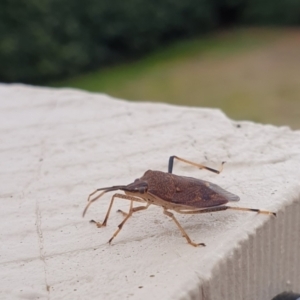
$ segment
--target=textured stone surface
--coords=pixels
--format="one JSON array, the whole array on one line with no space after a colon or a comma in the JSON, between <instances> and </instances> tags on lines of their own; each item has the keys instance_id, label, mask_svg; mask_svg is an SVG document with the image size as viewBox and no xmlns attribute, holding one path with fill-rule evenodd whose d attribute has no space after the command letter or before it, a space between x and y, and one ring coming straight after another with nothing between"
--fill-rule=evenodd
<instances>
[{"instance_id":1,"label":"textured stone surface","mask_svg":"<svg viewBox=\"0 0 300 300\"><path fill-rule=\"evenodd\" d=\"M0 180L1 219L0 234L0 299L7 299L238 299L268 299L285 290L299 291L300 283L300 167L300 132L288 128L233 121L217 110L171 106L162 104L134 103L113 99L107 96L66 89L61 90L17 85L0 85ZM146 211L137 212L126 224L111 246L107 242L123 218L116 209L128 210L128 201L116 199L107 227L98 229L87 221L91 218L102 221L108 207L111 195L107 194L91 206L84 220L81 215L86 203L87 195L96 188L129 183L149 169L166 171L169 156L174 154L217 169L226 160L224 171L218 175L176 162L173 173L209 180L240 196L241 201L232 205L276 211L277 218L249 212L228 211L199 215L175 215L194 242L205 242L207 246L195 248L188 245L173 222L157 207L151 207Z\"/></svg>"}]
</instances>

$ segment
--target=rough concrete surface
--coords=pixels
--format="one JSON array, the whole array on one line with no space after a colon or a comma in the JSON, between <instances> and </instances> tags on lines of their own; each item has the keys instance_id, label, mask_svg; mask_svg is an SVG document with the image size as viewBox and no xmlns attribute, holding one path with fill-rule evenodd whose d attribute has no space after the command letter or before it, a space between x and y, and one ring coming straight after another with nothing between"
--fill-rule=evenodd
<instances>
[{"instance_id":1,"label":"rough concrete surface","mask_svg":"<svg viewBox=\"0 0 300 300\"><path fill-rule=\"evenodd\" d=\"M284 127L232 121L219 110L183 107L148 103L132 103L102 95L67 89L55 89L1 84L0 89L0 179L1 219L0 240L0 299L223 299L269 299L286 290L299 291L300 283L300 167L300 132ZM139 177L148 169L166 171L169 156L174 154L217 169L222 161L226 161L223 172L217 175L176 161L173 173L211 181L240 196L241 200L235 206L265 209L276 212L277 217L248 212L228 211L196 215L175 215L194 242L206 242L206 247L195 248L187 244L173 221L163 214L161 208L152 206L148 210L135 213L110 246L107 242L123 218L116 209L129 210L129 201L119 199L115 201L107 227L99 228L89 223L90 219L103 220L112 194L106 194L89 208L86 217L81 218L88 194L97 188L120 184L127 184Z\"/></svg>"}]
</instances>

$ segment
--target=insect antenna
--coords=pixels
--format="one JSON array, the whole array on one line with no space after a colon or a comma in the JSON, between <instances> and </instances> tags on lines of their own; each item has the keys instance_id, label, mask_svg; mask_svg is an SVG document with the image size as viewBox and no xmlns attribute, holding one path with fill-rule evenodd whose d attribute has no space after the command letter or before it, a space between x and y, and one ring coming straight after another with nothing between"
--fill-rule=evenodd
<instances>
[{"instance_id":1,"label":"insect antenna","mask_svg":"<svg viewBox=\"0 0 300 300\"><path fill-rule=\"evenodd\" d=\"M84 217L90 205L104 195L105 193L118 190L123 190L127 187L123 185L121 186L115 186L103 188L96 189L94 192L89 195L88 199L88 203L85 208L82 216ZM96 193L99 191L104 191L102 192L94 198L90 200L90 197Z\"/></svg>"}]
</instances>

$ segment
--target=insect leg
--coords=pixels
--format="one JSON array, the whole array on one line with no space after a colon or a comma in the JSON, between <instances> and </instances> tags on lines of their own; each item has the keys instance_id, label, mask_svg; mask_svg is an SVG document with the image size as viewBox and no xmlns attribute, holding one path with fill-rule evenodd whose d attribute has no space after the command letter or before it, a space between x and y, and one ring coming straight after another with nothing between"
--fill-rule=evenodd
<instances>
[{"instance_id":1,"label":"insect leg","mask_svg":"<svg viewBox=\"0 0 300 300\"><path fill-rule=\"evenodd\" d=\"M117 212L120 213L125 217L129 214L120 209L118 209Z\"/></svg>"},{"instance_id":2,"label":"insect leg","mask_svg":"<svg viewBox=\"0 0 300 300\"><path fill-rule=\"evenodd\" d=\"M219 211L226 210L229 208L226 206L219 206L217 207L213 207L204 209L196 210L183 210L174 208L175 211L181 214L194 214L207 213Z\"/></svg>"},{"instance_id":3,"label":"insect leg","mask_svg":"<svg viewBox=\"0 0 300 300\"><path fill-rule=\"evenodd\" d=\"M133 213L138 211L147 209L150 205L148 202L146 206L140 206L133 208L133 202L132 200L130 204L130 208L129 212L124 219L118 226L118 228L108 242L111 243L112 241L118 234L121 230L126 221L130 218Z\"/></svg>"},{"instance_id":4,"label":"insect leg","mask_svg":"<svg viewBox=\"0 0 300 300\"><path fill-rule=\"evenodd\" d=\"M149 204L148 202L146 206L141 206L135 207L132 209L132 213L135 212L146 209L150 206L150 202ZM116 211L120 213L125 217L129 214L119 209Z\"/></svg>"},{"instance_id":5,"label":"insect leg","mask_svg":"<svg viewBox=\"0 0 300 300\"><path fill-rule=\"evenodd\" d=\"M164 210L163 213L173 219L173 220L176 224L180 230L183 235L186 239L189 244L195 247L199 246L200 245L205 246L205 244L203 243L198 243L198 244L191 241L190 237L188 235L177 220L173 214L173 213L170 212L166 210Z\"/></svg>"},{"instance_id":6,"label":"insect leg","mask_svg":"<svg viewBox=\"0 0 300 300\"><path fill-rule=\"evenodd\" d=\"M225 206L221 206L217 207L213 207L205 209L197 210L187 210L173 209L177 212L183 214L192 214L207 213L225 210L229 209L234 210L248 211L260 213L265 214L272 215L276 216L276 213L273 212L256 209L246 208L237 207Z\"/></svg>"},{"instance_id":7,"label":"insect leg","mask_svg":"<svg viewBox=\"0 0 300 300\"><path fill-rule=\"evenodd\" d=\"M276 216L276 213L269 211L268 211L257 209L250 208L236 207L224 206L228 209L235 210L248 211L255 212L263 214L273 215Z\"/></svg>"},{"instance_id":8,"label":"insect leg","mask_svg":"<svg viewBox=\"0 0 300 300\"><path fill-rule=\"evenodd\" d=\"M186 163L197 167L201 169L205 169L207 170L218 174L222 172L223 168L223 166L225 162L222 162L222 164L220 170L216 170L209 167L207 167L201 164L195 163L179 157L175 156L171 156L169 159L168 169L168 173L172 173L173 167L174 158L176 158L176 159Z\"/></svg>"},{"instance_id":9,"label":"insect leg","mask_svg":"<svg viewBox=\"0 0 300 300\"><path fill-rule=\"evenodd\" d=\"M102 223L92 220L89 222L96 223L97 227L99 228L103 226L106 226L108 218L109 218L110 212L115 198L119 198L129 200L131 200L131 205L133 201L140 202L144 202L144 201L136 197L131 196L122 194L120 194L117 193L113 195L107 212L104 221Z\"/></svg>"}]
</instances>

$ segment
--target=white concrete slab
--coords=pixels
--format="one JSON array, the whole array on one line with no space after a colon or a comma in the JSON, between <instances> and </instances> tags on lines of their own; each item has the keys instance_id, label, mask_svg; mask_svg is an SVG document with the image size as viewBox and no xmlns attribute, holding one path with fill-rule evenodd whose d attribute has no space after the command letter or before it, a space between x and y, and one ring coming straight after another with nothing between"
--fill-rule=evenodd
<instances>
[{"instance_id":1,"label":"white concrete slab","mask_svg":"<svg viewBox=\"0 0 300 300\"><path fill-rule=\"evenodd\" d=\"M108 96L67 89L55 89L1 84L0 89L0 199L1 203L0 218L0 299L246 299L268 299L285 290L299 291L300 283L300 167L300 132L284 127L232 121L218 110L181 107L162 104L134 103L114 99ZM99 229L88 222L91 218L103 221L111 196L107 194L91 206L85 219L81 217L89 193L100 187L129 183L141 176L147 169L166 171L169 156L174 154L218 169L222 160L227 162L222 173L217 175L179 163L175 164L174 173L209 180L240 196L242 201L232 205L276 211L277 218L249 212L228 211L192 216L175 215L194 242L205 242L207 246L195 248L187 244L174 223L163 214L161 208L151 206L148 210L136 213L126 224L111 246L107 242L123 218L116 209L129 209L128 201L116 200L107 227Z\"/></svg>"}]
</instances>

